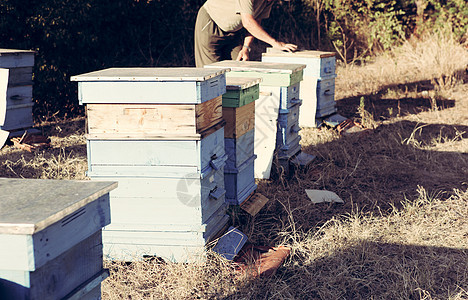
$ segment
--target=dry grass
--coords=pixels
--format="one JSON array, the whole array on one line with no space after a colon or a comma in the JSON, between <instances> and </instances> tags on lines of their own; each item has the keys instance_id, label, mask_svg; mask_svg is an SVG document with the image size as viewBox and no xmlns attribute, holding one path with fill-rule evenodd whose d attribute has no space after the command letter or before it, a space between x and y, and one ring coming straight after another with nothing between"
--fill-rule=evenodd
<instances>
[{"instance_id":1,"label":"dry grass","mask_svg":"<svg viewBox=\"0 0 468 300\"><path fill-rule=\"evenodd\" d=\"M153 260L131 263L105 262L112 274L102 285L104 299L454 299L468 299L468 98L467 74L462 72L468 63L468 52L448 39L433 36L423 41L409 43L391 54L378 58L372 63L338 70L337 87L338 108L341 114L368 122L375 129L363 134L340 136L335 130L307 128L301 131L303 151L317 156L310 169L296 172L294 178L259 182L258 191L270 199L266 206L253 218L237 208L230 209L233 224L241 229L253 243L272 246L283 244L291 246L292 254L274 277L258 279L236 276L230 264L213 254L205 264L175 264ZM65 123L50 124L44 127L44 133L52 138L52 148L31 154L6 147L0 151L0 172L2 176L43 178L82 179L87 168L83 119ZM313 204L306 196L304 189L323 189L335 191L346 204Z\"/></svg>"}]
</instances>

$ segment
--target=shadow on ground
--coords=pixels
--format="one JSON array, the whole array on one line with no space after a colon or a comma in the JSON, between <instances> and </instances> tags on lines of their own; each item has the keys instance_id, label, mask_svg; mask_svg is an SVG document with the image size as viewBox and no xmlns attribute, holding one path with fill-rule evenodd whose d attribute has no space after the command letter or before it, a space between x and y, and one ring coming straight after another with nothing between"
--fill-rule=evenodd
<instances>
[{"instance_id":1,"label":"shadow on ground","mask_svg":"<svg viewBox=\"0 0 468 300\"><path fill-rule=\"evenodd\" d=\"M284 298L293 299L466 299L468 295L468 282L460 281L467 276L468 264L468 251L465 249L373 242L361 240L355 242L353 246L346 248L338 248L335 252L324 254L319 258L313 260L302 257L294 260L304 262L300 264L287 264L278 270L275 280L271 282L267 279L255 281L242 288L241 291L224 299L280 299ZM269 288L270 283L276 286Z\"/></svg>"},{"instance_id":2,"label":"shadow on ground","mask_svg":"<svg viewBox=\"0 0 468 300\"><path fill-rule=\"evenodd\" d=\"M257 191L271 199L255 218L255 228L250 228L246 217L241 214L234 216L234 223L249 232L253 232L254 243L280 243L283 239L282 232L300 231L307 232L322 225L334 216L355 212L382 214L392 211L392 207L399 207L404 199L415 200L418 196L418 188L423 187L431 197L449 197L455 189L468 189L468 153L439 151L437 145L441 143L452 143L468 138L468 126L460 126L440 124L423 124L410 121L402 121L393 124L383 125L371 131L344 136L331 142L303 147L302 151L317 156L308 169L303 171L297 171L292 179L288 180L282 178L272 181L263 180L259 182ZM305 189L313 189L334 191L345 202L344 204L332 203L313 204L305 193Z\"/></svg>"}]
</instances>

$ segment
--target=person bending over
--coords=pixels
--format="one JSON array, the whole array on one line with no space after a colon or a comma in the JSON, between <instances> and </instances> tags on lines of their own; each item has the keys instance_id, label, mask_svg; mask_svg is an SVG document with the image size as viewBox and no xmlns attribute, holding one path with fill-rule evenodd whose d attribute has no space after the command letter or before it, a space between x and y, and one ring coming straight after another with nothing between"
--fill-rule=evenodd
<instances>
[{"instance_id":1,"label":"person bending over","mask_svg":"<svg viewBox=\"0 0 468 300\"><path fill-rule=\"evenodd\" d=\"M240 60L245 61L249 59L250 46L254 38L258 39L269 44L274 48L291 52L298 50L296 45L279 41L273 38L265 31L261 25L261 21L269 17L274 0L207 0L198 12L195 27L195 59L196 67L203 67L204 65L223 60ZM242 29L245 29L245 38L243 38Z\"/></svg>"}]
</instances>

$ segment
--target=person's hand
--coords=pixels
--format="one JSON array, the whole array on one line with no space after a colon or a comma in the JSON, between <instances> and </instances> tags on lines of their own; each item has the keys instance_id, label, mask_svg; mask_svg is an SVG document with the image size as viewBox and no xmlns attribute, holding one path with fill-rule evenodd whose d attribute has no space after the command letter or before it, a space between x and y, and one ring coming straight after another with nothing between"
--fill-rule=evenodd
<instances>
[{"instance_id":1,"label":"person's hand","mask_svg":"<svg viewBox=\"0 0 468 300\"><path fill-rule=\"evenodd\" d=\"M249 50L247 48L243 47L238 54L237 58L235 59L238 61L248 61L249 59Z\"/></svg>"},{"instance_id":2,"label":"person's hand","mask_svg":"<svg viewBox=\"0 0 468 300\"><path fill-rule=\"evenodd\" d=\"M293 44L286 43L282 42L277 42L273 45L273 48L279 49L284 51L293 52L297 50L297 45Z\"/></svg>"}]
</instances>

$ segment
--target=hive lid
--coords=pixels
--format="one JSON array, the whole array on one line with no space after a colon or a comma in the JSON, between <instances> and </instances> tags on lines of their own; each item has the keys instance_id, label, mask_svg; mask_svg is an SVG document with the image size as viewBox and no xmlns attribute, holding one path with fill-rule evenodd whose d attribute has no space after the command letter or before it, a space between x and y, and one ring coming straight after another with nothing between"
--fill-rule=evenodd
<instances>
[{"instance_id":1,"label":"hive lid","mask_svg":"<svg viewBox=\"0 0 468 300\"><path fill-rule=\"evenodd\" d=\"M201 68L178 67L166 68L160 68L145 67L141 68L111 68L83 74L71 77L71 81L204 81L222 74L229 70L224 69L216 70L217 71Z\"/></svg>"},{"instance_id":2,"label":"hive lid","mask_svg":"<svg viewBox=\"0 0 468 300\"><path fill-rule=\"evenodd\" d=\"M289 52L276 49L270 47L266 49L266 53L262 53L262 56L280 56L295 57L314 58L318 58L335 57L335 53L334 52L330 52L314 50L300 50L293 52Z\"/></svg>"},{"instance_id":3,"label":"hive lid","mask_svg":"<svg viewBox=\"0 0 468 300\"><path fill-rule=\"evenodd\" d=\"M32 50L24 50L12 49L8 49L0 48L0 56L9 55L15 55L20 53L24 53L28 54L29 53L33 54L36 52Z\"/></svg>"},{"instance_id":4,"label":"hive lid","mask_svg":"<svg viewBox=\"0 0 468 300\"><path fill-rule=\"evenodd\" d=\"M240 77L227 77L226 80L226 89L229 90L237 90L246 89L250 87L254 86L260 83L263 80L260 78Z\"/></svg>"},{"instance_id":5,"label":"hive lid","mask_svg":"<svg viewBox=\"0 0 468 300\"><path fill-rule=\"evenodd\" d=\"M0 195L0 234L32 234L45 228L89 203L108 193L117 187L117 183L113 182L80 181L58 180L0 178L0 190L2 191Z\"/></svg>"},{"instance_id":6,"label":"hive lid","mask_svg":"<svg viewBox=\"0 0 468 300\"><path fill-rule=\"evenodd\" d=\"M226 60L207 65L205 65L205 68L226 68L232 71L251 71L265 73L276 73L291 74L302 70L307 66L303 64L277 63L273 62L247 61L242 61Z\"/></svg>"}]
</instances>

